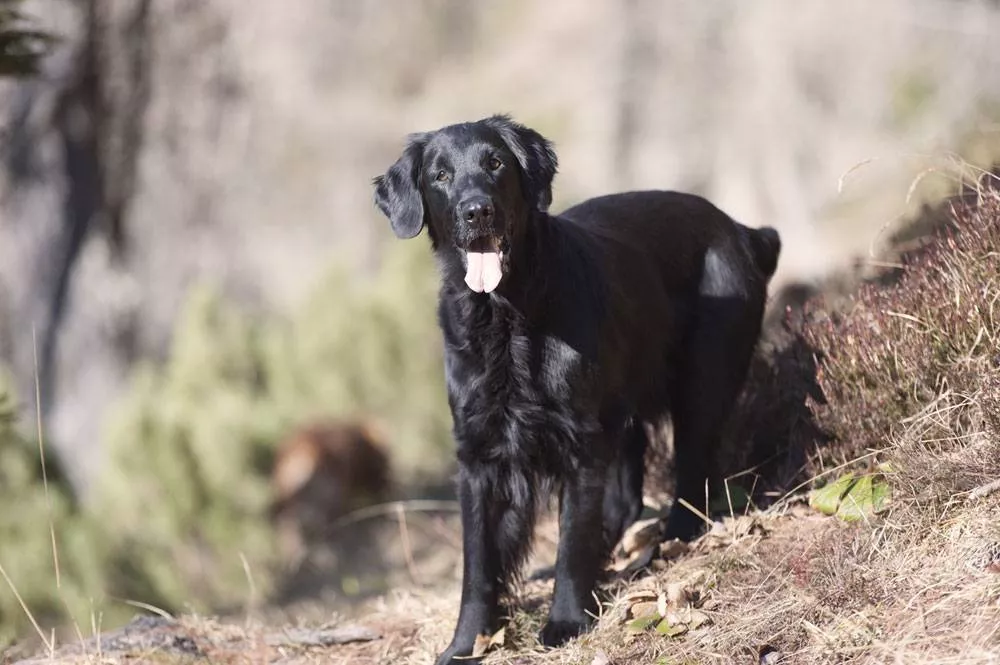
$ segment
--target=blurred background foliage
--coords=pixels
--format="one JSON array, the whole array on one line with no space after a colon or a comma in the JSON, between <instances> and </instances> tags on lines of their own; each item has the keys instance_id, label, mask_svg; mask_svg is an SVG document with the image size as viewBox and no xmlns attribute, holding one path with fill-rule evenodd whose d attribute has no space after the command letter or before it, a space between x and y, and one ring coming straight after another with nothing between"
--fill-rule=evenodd
<instances>
[{"instance_id":1,"label":"blurred background foliage","mask_svg":"<svg viewBox=\"0 0 1000 665\"><path fill-rule=\"evenodd\" d=\"M778 283L819 280L875 247L901 214L958 186L948 179L923 178L913 201L904 201L910 181L934 168L934 155L953 152L984 166L1000 156L1000 75L995 42L1000 16L996 3L974 0L715 3L626 0L487 3L470 0L297 0L296 12L279 3L249 5L233 0L116 3L111 0L0 0L0 75L17 78L0 85L0 357L11 378L0 385L0 564L43 626L112 626L135 611L128 599L174 611L231 609L247 602L252 581L264 598L282 579L268 516L270 462L277 442L299 423L319 418L370 416L383 426L401 493L446 480L452 459L435 308L436 271L425 240L397 244L371 205L370 179L395 160L406 133L501 110L555 139L563 170L555 183L556 209L594 194L630 187L666 187L701 192L750 225L775 224L786 244ZM0 641L30 633L29 621L5 582L0 585ZM33 386L39 379L51 482L47 498L42 485ZM31 332L38 327L41 373L36 375ZM49 526L56 536L61 573L57 585Z\"/></svg>"},{"instance_id":2,"label":"blurred background foliage","mask_svg":"<svg viewBox=\"0 0 1000 665\"><path fill-rule=\"evenodd\" d=\"M241 555L251 564L256 584L270 590L269 570L276 565L273 533L266 518L271 498L267 476L276 442L298 423L331 417L374 417L392 442L393 466L400 483L411 484L446 471L450 427L443 387L441 351L434 313L435 273L426 248L413 242L388 251L381 269L373 279L352 279L341 269L333 269L299 311L288 319L244 313L205 288L196 291L186 305L166 367L140 367L133 388L111 418L107 438L112 460L99 504L116 515L113 542L142 556L137 587L122 579L131 598L153 598L173 609L191 601L201 608L239 605L249 592Z\"/></svg>"},{"instance_id":3,"label":"blurred background foliage","mask_svg":"<svg viewBox=\"0 0 1000 665\"><path fill-rule=\"evenodd\" d=\"M74 504L66 483L56 464L51 462L47 468L49 484L47 493L44 484L37 441L24 436L16 429L16 402L6 378L0 373L0 515L0 561L5 579L0 582L0 646L30 631L30 622L6 580L13 583L23 600L43 625L60 625L70 617L89 626L91 598L103 588L106 570L102 554L103 545L89 516L83 515ZM57 580L52 533L57 540L61 577Z\"/></svg>"},{"instance_id":4,"label":"blurred background foliage","mask_svg":"<svg viewBox=\"0 0 1000 665\"><path fill-rule=\"evenodd\" d=\"M195 289L181 314L167 363L138 365L130 389L109 420L106 438L110 460L96 497L75 507L63 477L50 475L51 514L41 484L38 446L16 433L14 402L8 395L1 403L0 505L18 507L0 512L1 562L33 611L49 622L69 615L89 632L91 612L101 612L109 625L129 615L128 599L174 612L185 608L206 611L242 607L251 596L250 574L257 592L271 593L280 567L268 514L271 498L268 476L276 442L296 424L317 418L362 416L376 420L393 444L393 469L404 487L442 476L449 461L450 426L443 386L442 359L434 309L437 273L423 243L406 243L389 250L374 278L351 278L342 267L334 267L290 318L244 311L206 287ZM0 593L0 639L30 627L13 594ZM57 589L48 525L50 518L58 542L63 585Z\"/></svg>"}]
</instances>

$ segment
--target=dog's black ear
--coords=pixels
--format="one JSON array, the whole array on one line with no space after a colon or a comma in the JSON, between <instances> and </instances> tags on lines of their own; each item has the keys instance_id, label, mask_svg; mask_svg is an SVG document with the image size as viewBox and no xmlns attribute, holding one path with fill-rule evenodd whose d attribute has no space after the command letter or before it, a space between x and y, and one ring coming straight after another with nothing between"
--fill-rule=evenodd
<instances>
[{"instance_id":1,"label":"dog's black ear","mask_svg":"<svg viewBox=\"0 0 1000 665\"><path fill-rule=\"evenodd\" d=\"M486 119L485 123L498 132L518 160L530 195L539 211L547 211L552 199L552 182L557 170L558 162L552 144L537 132L513 121L508 115L497 115Z\"/></svg>"},{"instance_id":2,"label":"dog's black ear","mask_svg":"<svg viewBox=\"0 0 1000 665\"><path fill-rule=\"evenodd\" d=\"M384 175L375 177L373 183L375 187L374 200L377 207L389 218L392 230L400 238L412 238L419 234L424 225L425 211L424 201L419 188L419 178L426 135L422 134L415 134L408 137L408 143L402 155L387 171Z\"/></svg>"}]
</instances>

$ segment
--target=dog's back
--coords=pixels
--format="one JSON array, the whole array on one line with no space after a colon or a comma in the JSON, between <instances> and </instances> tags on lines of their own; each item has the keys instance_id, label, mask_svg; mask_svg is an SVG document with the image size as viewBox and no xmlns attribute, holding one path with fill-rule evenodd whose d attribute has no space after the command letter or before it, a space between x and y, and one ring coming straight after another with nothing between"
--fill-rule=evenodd
<instances>
[{"instance_id":1,"label":"dog's back","mask_svg":"<svg viewBox=\"0 0 1000 665\"><path fill-rule=\"evenodd\" d=\"M580 227L600 240L599 253L632 263L636 257L655 256L658 260L651 262L665 267L663 273L669 285L678 287L677 276L685 276L690 280L701 273L696 267L711 247L721 251L728 246L749 253L752 265L736 255L732 257L746 271L756 271L765 281L774 274L781 245L777 232L771 228L752 229L741 225L701 196L679 192L649 190L607 195L593 198L565 210L558 217Z\"/></svg>"},{"instance_id":2,"label":"dog's back","mask_svg":"<svg viewBox=\"0 0 1000 665\"><path fill-rule=\"evenodd\" d=\"M605 320L599 345L616 361L606 365L609 380L641 402L664 403L697 318L694 314L699 307L720 317L737 308L748 322L758 321L766 300L767 283L775 269L781 244L777 233L771 228L754 229L741 225L702 197L667 191L639 191L598 197L579 204L552 218L569 245L561 254L600 270L601 304L592 307ZM565 291L579 291L580 277L565 277ZM742 337L756 340L755 324L748 323ZM559 273L572 274L573 270L558 269Z\"/></svg>"}]
</instances>

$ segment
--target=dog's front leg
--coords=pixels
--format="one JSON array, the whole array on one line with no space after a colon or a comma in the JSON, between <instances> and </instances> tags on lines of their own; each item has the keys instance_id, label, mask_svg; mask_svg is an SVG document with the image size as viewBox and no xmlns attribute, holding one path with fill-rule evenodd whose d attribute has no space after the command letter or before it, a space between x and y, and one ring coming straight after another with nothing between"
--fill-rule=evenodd
<instances>
[{"instance_id":1,"label":"dog's front leg","mask_svg":"<svg viewBox=\"0 0 1000 665\"><path fill-rule=\"evenodd\" d=\"M462 465L460 469L458 487L463 535L463 583L459 619L452 642L437 661L437 665L455 665L479 661L468 658L472 653L477 635L492 635L499 618L499 598L504 586L503 571L497 539L499 535L497 522L501 515L495 497L491 496L491 483L486 475Z\"/></svg>"},{"instance_id":2,"label":"dog's front leg","mask_svg":"<svg viewBox=\"0 0 1000 665\"><path fill-rule=\"evenodd\" d=\"M597 610L597 604L593 594L594 588L608 549L603 532L603 508L604 484L607 471L603 467L580 470L565 480L561 496L560 519L560 538L558 548L553 602L548 621L541 631L540 641L547 646L557 646L587 630Z\"/></svg>"}]
</instances>

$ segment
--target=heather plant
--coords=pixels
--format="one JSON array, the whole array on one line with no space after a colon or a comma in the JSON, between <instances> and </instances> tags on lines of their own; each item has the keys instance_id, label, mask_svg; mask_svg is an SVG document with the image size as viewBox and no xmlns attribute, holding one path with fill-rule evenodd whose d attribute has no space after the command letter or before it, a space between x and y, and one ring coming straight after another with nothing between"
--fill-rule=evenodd
<instances>
[{"instance_id":1,"label":"heather plant","mask_svg":"<svg viewBox=\"0 0 1000 665\"><path fill-rule=\"evenodd\" d=\"M954 207L952 221L925 246L904 256L905 266L893 285L870 283L863 285L844 311L824 313L814 307L804 331L805 339L822 354L817 377L828 404L813 404L820 426L834 436L841 459L890 444L907 429L913 418L942 396L963 396L967 404L975 404L976 418L996 431L999 407L996 388L1000 366L1000 193L984 188L975 204Z\"/></svg>"}]
</instances>

